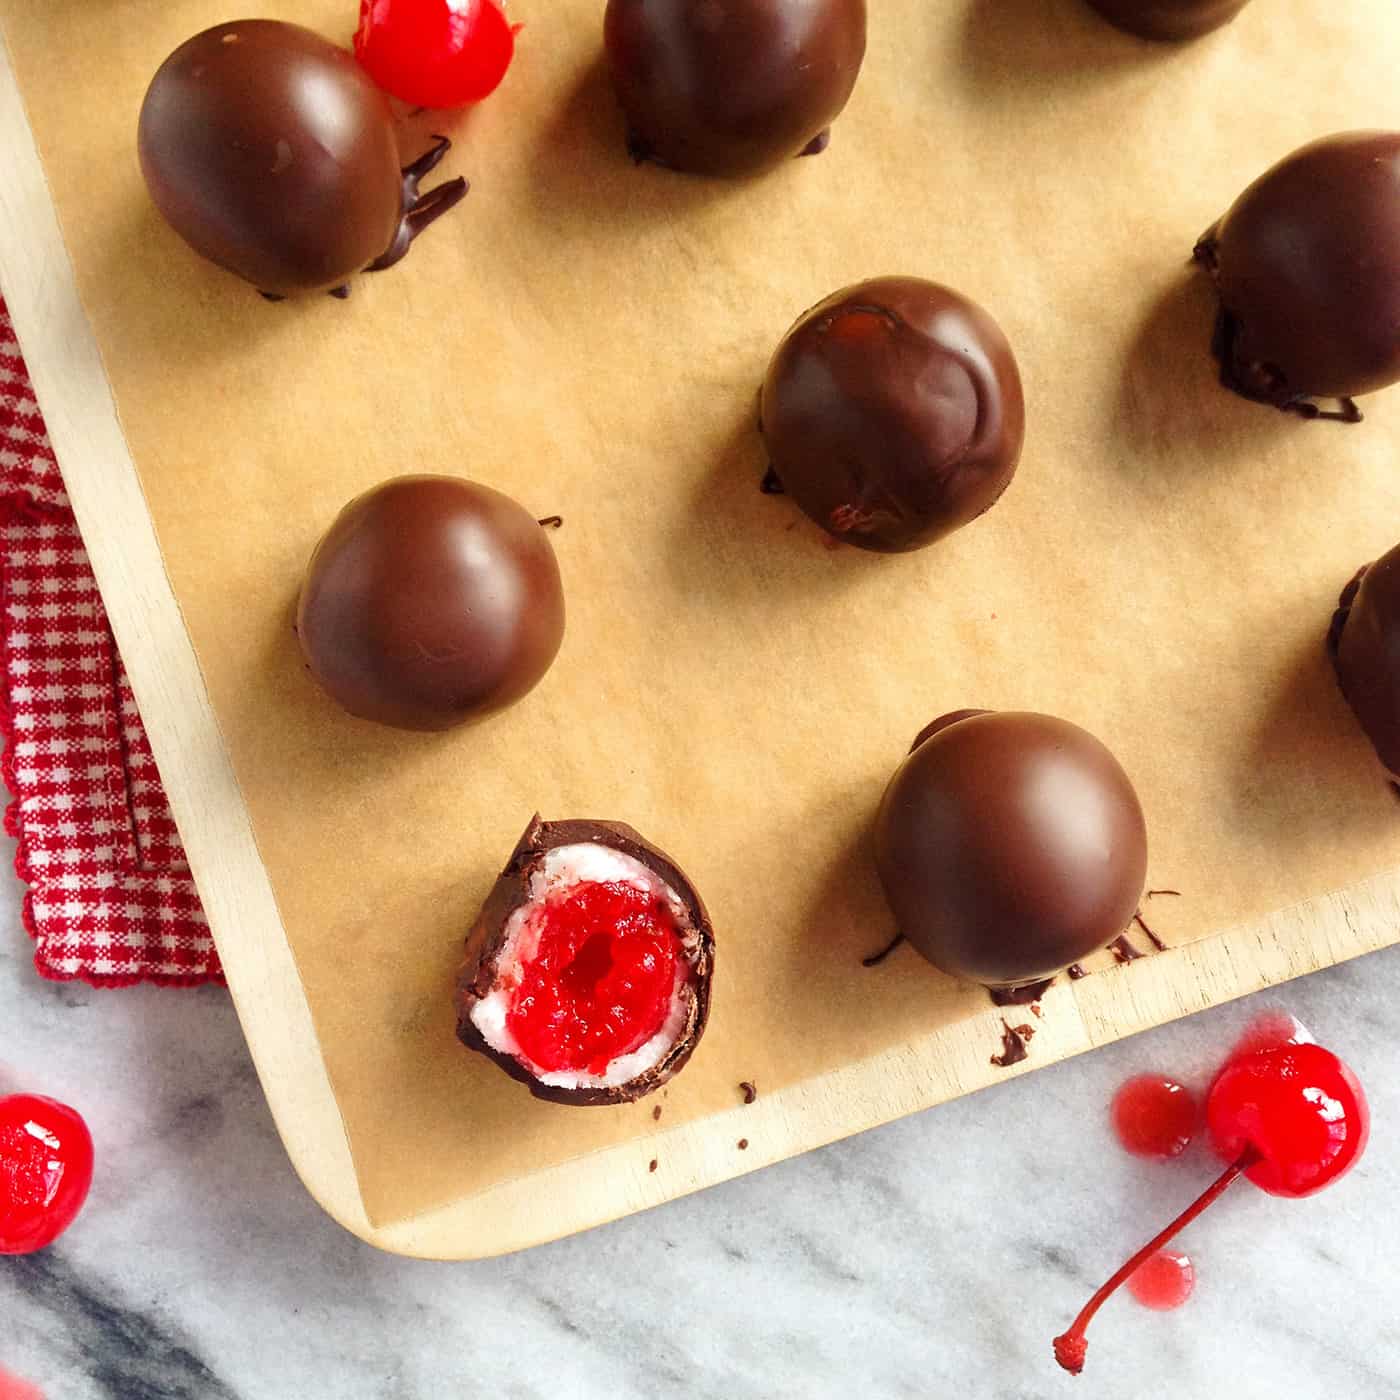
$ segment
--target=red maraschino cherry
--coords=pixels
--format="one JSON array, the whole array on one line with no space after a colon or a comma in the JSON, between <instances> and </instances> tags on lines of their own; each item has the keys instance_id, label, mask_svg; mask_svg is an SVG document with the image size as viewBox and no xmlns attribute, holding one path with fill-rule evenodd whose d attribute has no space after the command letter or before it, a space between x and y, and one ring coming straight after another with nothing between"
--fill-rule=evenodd
<instances>
[{"instance_id":1,"label":"red maraschino cherry","mask_svg":"<svg viewBox=\"0 0 1400 1400\"><path fill-rule=\"evenodd\" d=\"M1086 1328L1110 1295L1243 1175L1269 1194L1300 1198L1322 1189L1348 1171L1364 1150L1369 1130L1369 1110L1359 1080L1337 1056L1313 1043L1285 1043L1245 1051L1230 1059L1212 1084L1206 1103L1206 1123L1215 1151L1230 1164L1199 1198L1121 1267L1091 1298L1068 1331L1054 1340L1055 1357L1063 1368L1077 1375L1082 1370L1087 1349Z\"/></svg>"},{"instance_id":2,"label":"red maraschino cherry","mask_svg":"<svg viewBox=\"0 0 1400 1400\"><path fill-rule=\"evenodd\" d=\"M497 0L361 0L359 26L354 39L355 56L377 85L402 101L429 108L454 108L481 101L498 87L513 57L517 25L511 25Z\"/></svg>"},{"instance_id":3,"label":"red maraschino cherry","mask_svg":"<svg viewBox=\"0 0 1400 1400\"><path fill-rule=\"evenodd\" d=\"M0 1255L30 1253L44 1248L68 1228L86 1200L93 1172L93 1143L85 1122L75 1110L52 1099L27 1093L0 1097Z\"/></svg>"}]
</instances>

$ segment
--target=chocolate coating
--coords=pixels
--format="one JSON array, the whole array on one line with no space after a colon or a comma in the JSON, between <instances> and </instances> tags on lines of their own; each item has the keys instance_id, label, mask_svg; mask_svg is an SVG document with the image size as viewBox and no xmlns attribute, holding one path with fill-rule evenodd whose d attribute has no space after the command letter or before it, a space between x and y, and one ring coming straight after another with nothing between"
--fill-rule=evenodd
<instances>
[{"instance_id":1,"label":"chocolate coating","mask_svg":"<svg viewBox=\"0 0 1400 1400\"><path fill-rule=\"evenodd\" d=\"M137 128L141 169L152 198L167 221L196 251L275 297L339 287L352 274L387 256L400 255L413 234L465 194L465 181L451 181L419 199L415 183L446 149L446 142L402 173L388 101L349 54L307 29L277 21L249 20L217 25L177 47L157 72L144 99Z\"/></svg>"},{"instance_id":2,"label":"chocolate coating","mask_svg":"<svg viewBox=\"0 0 1400 1400\"><path fill-rule=\"evenodd\" d=\"M1127 31L1149 39L1176 40L1194 38L1219 28L1235 18L1249 0L1089 0L1093 7L1112 23Z\"/></svg>"},{"instance_id":3,"label":"chocolate coating","mask_svg":"<svg viewBox=\"0 0 1400 1400\"><path fill-rule=\"evenodd\" d=\"M1212 274L1221 302L1215 345L1224 384L1245 396L1313 417L1321 414L1313 398L1341 398L1343 406L1324 415L1354 421L1360 417L1350 399L1400 381L1400 132L1364 131L1325 137L1294 152L1257 179L1197 244L1196 255Z\"/></svg>"},{"instance_id":4,"label":"chocolate coating","mask_svg":"<svg viewBox=\"0 0 1400 1400\"><path fill-rule=\"evenodd\" d=\"M1400 777L1400 545L1355 575L1342 594L1328 640L1341 690L1382 762L1393 777Z\"/></svg>"},{"instance_id":5,"label":"chocolate coating","mask_svg":"<svg viewBox=\"0 0 1400 1400\"><path fill-rule=\"evenodd\" d=\"M661 1087L683 1068L699 1043L708 1022L715 949L712 923L697 890L672 859L629 826L619 822L581 819L547 822L533 816L467 935L464 958L456 983L457 1035L464 1045L487 1056L538 1098L555 1103L586 1105L632 1102ZM470 1017L475 1006L496 984L498 959L505 942L507 924L513 912L528 900L531 874L551 848L595 842L633 858L656 874L682 901L698 939L691 953L692 977L683 992L686 1021L673 1047L656 1065L621 1086L570 1088L544 1084L513 1056L499 1052L486 1041Z\"/></svg>"},{"instance_id":6,"label":"chocolate coating","mask_svg":"<svg viewBox=\"0 0 1400 1400\"><path fill-rule=\"evenodd\" d=\"M1014 987L1046 979L1121 935L1137 907L1146 879L1146 833L1142 810L1127 775L1106 747L1086 731L1058 718L1025 712L980 712L936 730L903 761L884 793L875 826L876 857L881 883L902 932L923 955L949 974L995 987Z\"/></svg>"},{"instance_id":7,"label":"chocolate coating","mask_svg":"<svg viewBox=\"0 0 1400 1400\"><path fill-rule=\"evenodd\" d=\"M627 121L634 153L678 170L728 176L758 172L823 144L820 139L848 102L860 69L866 44L866 0L608 0L603 34L614 86Z\"/></svg>"},{"instance_id":8,"label":"chocolate coating","mask_svg":"<svg viewBox=\"0 0 1400 1400\"><path fill-rule=\"evenodd\" d=\"M546 531L515 500L487 487L452 477L423 475L394 478L354 499L340 513L310 559L296 621L302 650L316 680L352 715L403 729L442 730L500 709L524 696L545 674L559 649L564 629L564 601L557 563Z\"/></svg>"},{"instance_id":9,"label":"chocolate coating","mask_svg":"<svg viewBox=\"0 0 1400 1400\"><path fill-rule=\"evenodd\" d=\"M761 394L761 428L776 480L814 522L844 542L880 552L900 552L928 545L982 514L995 503L1012 480L1024 437L1024 402L1018 367L1004 335L986 311L948 287L910 277L882 277L838 291L804 314L783 339L770 363Z\"/></svg>"}]
</instances>

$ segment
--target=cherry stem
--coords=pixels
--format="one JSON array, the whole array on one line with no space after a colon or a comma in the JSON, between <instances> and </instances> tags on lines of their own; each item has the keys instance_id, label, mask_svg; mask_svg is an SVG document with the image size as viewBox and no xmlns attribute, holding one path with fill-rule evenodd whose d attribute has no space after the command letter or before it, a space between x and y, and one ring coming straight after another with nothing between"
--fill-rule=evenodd
<instances>
[{"instance_id":1,"label":"cherry stem","mask_svg":"<svg viewBox=\"0 0 1400 1400\"><path fill-rule=\"evenodd\" d=\"M1087 1328L1100 1307L1137 1269L1217 1200L1258 1157L1253 1147L1246 1149L1199 1197L1125 1263L1096 1291L1065 1333L1054 1339L1055 1358L1065 1370L1077 1375L1082 1371L1087 1350Z\"/></svg>"}]
</instances>

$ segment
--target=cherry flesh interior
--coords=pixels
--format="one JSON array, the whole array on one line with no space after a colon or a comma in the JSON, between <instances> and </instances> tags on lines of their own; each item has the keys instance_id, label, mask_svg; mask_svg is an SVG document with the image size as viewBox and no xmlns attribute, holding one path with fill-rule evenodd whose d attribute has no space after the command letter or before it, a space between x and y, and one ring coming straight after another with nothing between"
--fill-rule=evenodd
<instances>
[{"instance_id":1,"label":"cherry flesh interior","mask_svg":"<svg viewBox=\"0 0 1400 1400\"><path fill-rule=\"evenodd\" d=\"M675 919L664 898L623 881L581 881L550 897L538 914L538 949L522 969L505 1021L522 1053L541 1071L603 1075L614 1060L641 1047L663 1028L673 1005L677 968L685 964L685 952Z\"/></svg>"}]
</instances>

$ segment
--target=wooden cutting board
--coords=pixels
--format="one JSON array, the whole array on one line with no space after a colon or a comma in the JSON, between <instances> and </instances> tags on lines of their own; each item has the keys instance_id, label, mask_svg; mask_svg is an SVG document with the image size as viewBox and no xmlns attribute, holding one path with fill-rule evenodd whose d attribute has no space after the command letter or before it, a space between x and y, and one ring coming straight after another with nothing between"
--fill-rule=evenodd
<instances>
[{"instance_id":1,"label":"wooden cutting board","mask_svg":"<svg viewBox=\"0 0 1400 1400\"><path fill-rule=\"evenodd\" d=\"M177 41L227 15L208 0L113 0L96 23L88 0L0 1L0 277L275 1119L306 1186L344 1226L382 1248L447 1259L499 1254L617 1217L1173 1018L1397 941L1400 833L1393 800L1329 676L1320 641L1340 584L1400 534L1400 396L1375 396L1360 429L1301 423L1220 392L1206 354L1211 296L1182 266L1193 240L1249 179L1296 144L1331 129L1400 125L1400 22L1360 0L1330 6L1324 31L1309 0L1261 0L1223 33L1182 49L1139 44L1101 24L1079 0L886 0L873 15L867 68L829 153L759 181L725 188L630 166L598 59L599 5L567 0L530 14L517 64L498 96L461 125L451 165L474 176L475 193L391 274L357 281L351 301L270 306L188 253L150 211L134 162L135 112L151 72ZM1001 1023L984 997L901 953L871 972L859 965L890 933L863 842L874 801L910 736L934 713L974 704L1048 709L1087 724L1125 759L1148 808L1153 883L1184 891L1146 911L1170 949L1051 989L1025 1064L994 1068ZM449 982L461 930L533 809L628 820L675 852L715 912L721 946L714 1022L701 1051L659 1104L583 1112L539 1104L451 1041ZM1018 482L990 515L940 548L895 561L830 550L784 503L761 496L751 397L768 350L795 314L843 282L892 270L946 279L991 307L1018 348L1031 428ZM382 476L427 466L475 475L566 521L557 539L572 616L564 653L540 690L497 722L432 742L348 722L303 677L286 623L302 563L339 504ZM268 11L338 35L354 7L308 0Z\"/></svg>"}]
</instances>

